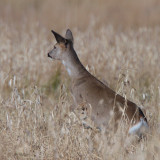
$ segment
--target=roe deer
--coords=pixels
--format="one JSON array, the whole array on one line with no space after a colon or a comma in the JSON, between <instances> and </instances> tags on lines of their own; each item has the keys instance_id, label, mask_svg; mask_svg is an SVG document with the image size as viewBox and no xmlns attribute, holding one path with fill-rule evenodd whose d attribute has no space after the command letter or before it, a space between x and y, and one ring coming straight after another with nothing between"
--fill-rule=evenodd
<instances>
[{"instance_id":1,"label":"roe deer","mask_svg":"<svg viewBox=\"0 0 160 160\"><path fill-rule=\"evenodd\" d=\"M98 127L100 127L103 125L107 126L113 112L115 122L116 122L125 114L128 120L128 124L130 124L129 130L129 134L136 134L140 136L144 130L147 130L148 126L147 120L142 111L136 104L126 99L111 89L96 78L87 71L80 61L75 51L73 46L74 40L72 34L72 32L68 29L66 32L65 38L60 35L52 30L52 34L53 33L57 42L52 50L48 53L48 57L61 61L65 67L72 81L72 93L75 104L77 105L85 101L92 106L91 118Z\"/></svg>"}]
</instances>

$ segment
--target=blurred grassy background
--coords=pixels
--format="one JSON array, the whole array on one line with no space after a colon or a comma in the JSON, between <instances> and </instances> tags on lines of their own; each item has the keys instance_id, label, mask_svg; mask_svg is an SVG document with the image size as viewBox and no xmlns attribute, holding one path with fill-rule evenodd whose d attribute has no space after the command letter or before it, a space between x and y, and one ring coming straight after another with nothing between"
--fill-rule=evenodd
<instances>
[{"instance_id":1,"label":"blurred grassy background","mask_svg":"<svg viewBox=\"0 0 160 160\"><path fill-rule=\"evenodd\" d=\"M146 159L148 160L155 159L159 160L160 154L160 65L160 1L158 0L0 0L0 143L0 159L97 159L125 160ZM48 51L53 47L55 40L50 30L53 29L63 35L68 27L73 31L75 43L74 47L84 66L93 74L119 93L132 100L140 106L143 105L151 130L147 136L147 140L142 140L140 144L133 141L128 141L126 131L125 133L126 126L120 125L121 126L117 133L114 133L111 122L109 129L109 135L92 130L85 130L78 118L69 108L73 103L70 91L70 80L64 67L59 62L50 60L47 56Z\"/></svg>"},{"instance_id":2,"label":"blurred grassy background","mask_svg":"<svg viewBox=\"0 0 160 160\"><path fill-rule=\"evenodd\" d=\"M48 28L54 28L59 31L65 28L77 28L81 30L85 30L89 26L92 21L95 21L96 27L100 27L102 25L106 25L111 24L115 27L121 29L132 28L136 28L145 26L148 27L152 27L156 26L160 24L160 17L159 19L160 11L160 0L133 0L135 1L129 0L91 0L93 1L87 0L44 0L46 1L40 0L27 0L29 1L23 0L0 0L0 17L8 23L11 24L18 24L18 25L27 21L27 23L39 22L39 24L44 26Z\"/></svg>"}]
</instances>

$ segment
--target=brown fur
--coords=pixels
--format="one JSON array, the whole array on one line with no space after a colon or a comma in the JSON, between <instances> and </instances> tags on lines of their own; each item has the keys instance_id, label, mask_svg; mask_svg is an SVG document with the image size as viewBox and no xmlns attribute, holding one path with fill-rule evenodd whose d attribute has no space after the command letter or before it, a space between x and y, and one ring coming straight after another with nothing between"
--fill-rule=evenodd
<instances>
[{"instance_id":1,"label":"brown fur","mask_svg":"<svg viewBox=\"0 0 160 160\"><path fill-rule=\"evenodd\" d=\"M49 55L48 56L54 59L58 59L61 60L68 72L71 78L72 82L72 93L74 101L76 106L82 103L82 102L90 104L92 107L92 112L91 117L95 124L100 127L101 125L107 126L112 114L113 113L114 118L116 122L123 116L127 119L129 124L133 125L139 122L142 117L147 124L147 121L141 109L134 103L128 100L125 100L125 98L118 94L100 81L88 72L79 60L75 51L74 52L73 43L73 38L70 30L67 30L67 31L66 35L71 38L70 39L66 39L62 37L58 34L56 32L52 31L57 41L63 41L62 43L58 43L58 44L61 49L61 53L60 51L53 50L47 54ZM59 53L59 55L56 54Z\"/></svg>"}]
</instances>

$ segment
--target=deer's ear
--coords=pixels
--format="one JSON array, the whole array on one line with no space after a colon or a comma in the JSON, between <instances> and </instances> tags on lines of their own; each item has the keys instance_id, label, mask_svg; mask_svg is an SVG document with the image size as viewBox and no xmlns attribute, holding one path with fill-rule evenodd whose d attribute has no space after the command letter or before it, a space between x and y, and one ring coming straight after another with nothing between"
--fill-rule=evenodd
<instances>
[{"instance_id":1,"label":"deer's ear","mask_svg":"<svg viewBox=\"0 0 160 160\"><path fill-rule=\"evenodd\" d=\"M74 41L72 33L70 29L67 29L65 37L66 39L72 41L70 42L74 43Z\"/></svg>"},{"instance_id":2,"label":"deer's ear","mask_svg":"<svg viewBox=\"0 0 160 160\"><path fill-rule=\"evenodd\" d=\"M61 43L66 43L66 39L62 37L62 36L55 32L56 31L51 30L51 31L54 35L57 42L58 43L63 42Z\"/></svg>"}]
</instances>

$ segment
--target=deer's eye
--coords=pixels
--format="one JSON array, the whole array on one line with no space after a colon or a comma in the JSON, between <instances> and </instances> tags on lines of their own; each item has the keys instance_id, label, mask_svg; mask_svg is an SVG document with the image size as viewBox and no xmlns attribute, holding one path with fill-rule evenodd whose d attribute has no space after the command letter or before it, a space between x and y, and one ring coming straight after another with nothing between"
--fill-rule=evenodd
<instances>
[{"instance_id":1,"label":"deer's eye","mask_svg":"<svg viewBox=\"0 0 160 160\"><path fill-rule=\"evenodd\" d=\"M56 46L54 46L54 49L56 49Z\"/></svg>"}]
</instances>

